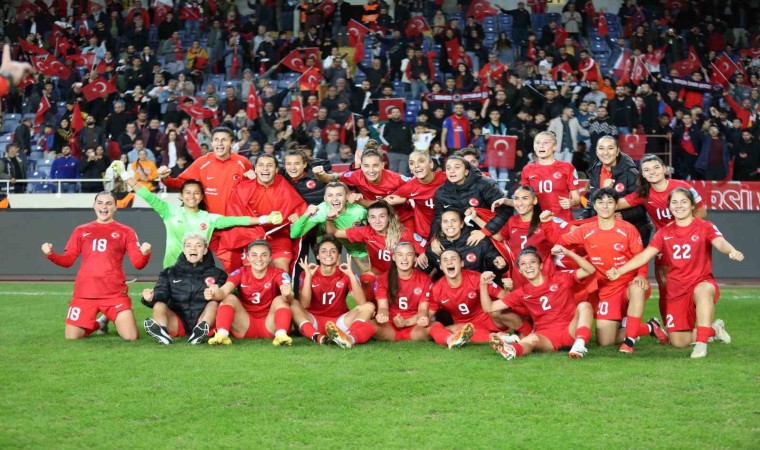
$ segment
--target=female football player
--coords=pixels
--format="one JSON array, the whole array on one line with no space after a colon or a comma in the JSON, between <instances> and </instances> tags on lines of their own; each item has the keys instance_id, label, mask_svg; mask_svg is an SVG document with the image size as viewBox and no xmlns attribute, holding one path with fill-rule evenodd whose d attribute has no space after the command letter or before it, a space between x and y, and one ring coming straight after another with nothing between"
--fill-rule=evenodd
<instances>
[{"instance_id":1,"label":"female football player","mask_svg":"<svg viewBox=\"0 0 760 450\"><path fill-rule=\"evenodd\" d=\"M695 341L695 346L691 354L692 359L706 357L708 339L712 337L729 344L731 340L721 319L713 321L715 305L721 294L712 274L712 247L725 254L732 260L743 261L744 255L729 243L715 225L694 215L699 203L690 189L679 187L670 192L668 204L675 222L658 230L647 248L622 266L607 271L607 276L613 280L644 265L658 254L663 254L669 264L668 279L668 295L665 320L671 344L682 349Z\"/></svg>"}]
</instances>

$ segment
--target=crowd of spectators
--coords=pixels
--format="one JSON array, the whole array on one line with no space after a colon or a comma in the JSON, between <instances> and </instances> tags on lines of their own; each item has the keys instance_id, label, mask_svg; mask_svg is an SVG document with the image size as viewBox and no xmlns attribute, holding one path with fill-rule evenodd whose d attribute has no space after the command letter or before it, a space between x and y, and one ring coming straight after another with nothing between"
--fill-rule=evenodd
<instances>
[{"instance_id":1,"label":"crowd of spectators","mask_svg":"<svg viewBox=\"0 0 760 450\"><path fill-rule=\"evenodd\" d=\"M358 6L339 0L285 2L270 0L249 0L242 10L236 0L153 2L107 0L98 12L86 9L94 2L76 0L11 7L8 1L1 8L4 41L11 43L15 59L31 61L39 72L1 101L6 122L16 113L24 117L1 131L14 137L4 150L0 178L21 179L42 154L54 159L49 178L101 178L113 157L132 165L142 185L158 188L156 168L163 165L177 172L210 148L210 130L221 123L236 131L233 151L251 158L266 152L280 158L287 149L300 146L313 158L349 165L370 138L382 142L389 169L407 174L409 153L427 149L439 165L452 153L473 147L481 166L506 188L531 159L534 136L544 130L556 133L559 159L571 162L582 174L596 161L596 143L603 135L650 135L645 152L663 154L678 179L760 180L760 123L760 9L742 1L626 0L617 11L605 11L588 0L569 1L559 13L546 13L546 1L534 0L508 11L477 0L489 12L472 16L472 1L461 1L444 12L441 1L396 0L391 5L373 0ZM496 134L517 136L515 166L509 169L486 164L487 141ZM319 72L320 85L310 83L287 61L294 50L303 51L298 60L306 73ZM358 47L349 37L352 20L370 29ZM98 184L64 184L65 192L99 190ZM384 99L404 98L403 107L380 108ZM422 30L409 27L424 17ZM298 32L290 33L294 15ZM361 46L364 58L354 58ZM55 59L61 67L49 69Z\"/></svg>"}]
</instances>

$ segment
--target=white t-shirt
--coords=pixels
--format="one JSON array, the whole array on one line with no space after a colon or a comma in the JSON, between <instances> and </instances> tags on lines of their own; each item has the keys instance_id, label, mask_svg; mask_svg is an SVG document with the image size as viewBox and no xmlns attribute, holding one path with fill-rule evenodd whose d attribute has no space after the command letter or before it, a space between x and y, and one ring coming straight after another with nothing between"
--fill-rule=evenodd
<instances>
[{"instance_id":1,"label":"white t-shirt","mask_svg":"<svg viewBox=\"0 0 760 450\"><path fill-rule=\"evenodd\" d=\"M435 133L429 132L424 133L420 133L414 135L413 145L415 150L422 151L429 151L430 146L432 141L435 136Z\"/></svg>"}]
</instances>

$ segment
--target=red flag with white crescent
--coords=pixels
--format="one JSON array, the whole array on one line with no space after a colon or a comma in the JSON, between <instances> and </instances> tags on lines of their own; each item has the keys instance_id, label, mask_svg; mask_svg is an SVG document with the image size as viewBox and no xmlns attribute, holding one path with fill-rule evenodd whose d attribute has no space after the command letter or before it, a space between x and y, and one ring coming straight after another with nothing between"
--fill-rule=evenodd
<instances>
[{"instance_id":1,"label":"red flag with white crescent","mask_svg":"<svg viewBox=\"0 0 760 450\"><path fill-rule=\"evenodd\" d=\"M566 79L567 75L572 73L572 68L568 62L564 61L563 63L553 67L550 71L553 80L557 80Z\"/></svg>"},{"instance_id":2,"label":"red flag with white crescent","mask_svg":"<svg viewBox=\"0 0 760 450\"><path fill-rule=\"evenodd\" d=\"M325 18L328 18L334 13L335 9L335 4L330 0L325 0L317 6L317 8L322 10Z\"/></svg>"},{"instance_id":3,"label":"red flag with white crescent","mask_svg":"<svg viewBox=\"0 0 760 450\"><path fill-rule=\"evenodd\" d=\"M250 120L256 120L259 116L260 101L256 93L255 89L251 88L249 91L249 95L247 100L247 104L246 111L247 115Z\"/></svg>"},{"instance_id":4,"label":"red flag with white crescent","mask_svg":"<svg viewBox=\"0 0 760 450\"><path fill-rule=\"evenodd\" d=\"M729 84L728 80L736 73L737 67L730 58L725 53L713 61L713 76L710 81L719 83L725 86Z\"/></svg>"},{"instance_id":5,"label":"red flag with white crescent","mask_svg":"<svg viewBox=\"0 0 760 450\"><path fill-rule=\"evenodd\" d=\"M290 106L291 114L291 118L290 118L293 129L297 129L304 121L304 114L300 98L297 98L291 102Z\"/></svg>"},{"instance_id":6,"label":"red flag with white crescent","mask_svg":"<svg viewBox=\"0 0 760 450\"><path fill-rule=\"evenodd\" d=\"M413 37L422 34L426 33L431 32L431 28L423 16L414 16L410 18L405 28L405 35L408 37Z\"/></svg>"},{"instance_id":7,"label":"red flag with white crescent","mask_svg":"<svg viewBox=\"0 0 760 450\"><path fill-rule=\"evenodd\" d=\"M82 115L81 108L79 102L75 102L74 106L72 111L71 126L75 133L84 128L84 123Z\"/></svg>"},{"instance_id":8,"label":"red flag with white crescent","mask_svg":"<svg viewBox=\"0 0 760 450\"><path fill-rule=\"evenodd\" d=\"M197 138L198 129L195 121L191 121L191 123L188 128L186 136L187 136L187 149L194 160L202 156L198 139Z\"/></svg>"},{"instance_id":9,"label":"red flag with white crescent","mask_svg":"<svg viewBox=\"0 0 760 450\"><path fill-rule=\"evenodd\" d=\"M689 76L696 71L701 67L701 63L694 47L690 45L688 54L686 59L677 61L671 65L670 69L675 70L680 77L684 77Z\"/></svg>"},{"instance_id":10,"label":"red flag with white crescent","mask_svg":"<svg viewBox=\"0 0 760 450\"><path fill-rule=\"evenodd\" d=\"M303 110L303 115L304 121L308 122L315 119L317 115L319 108L317 105L307 105Z\"/></svg>"},{"instance_id":11,"label":"red flag with white crescent","mask_svg":"<svg viewBox=\"0 0 760 450\"><path fill-rule=\"evenodd\" d=\"M404 107L405 100L401 98L392 98L390 99L378 99L378 111L380 120L384 121L388 119L390 112L393 108L399 108L402 118L403 118L405 112Z\"/></svg>"},{"instance_id":12,"label":"red flag with white crescent","mask_svg":"<svg viewBox=\"0 0 760 450\"><path fill-rule=\"evenodd\" d=\"M362 44L365 37L370 31L368 28L359 22L351 18L347 25L347 32L349 39L349 44L355 48L358 44Z\"/></svg>"},{"instance_id":13,"label":"red flag with white crescent","mask_svg":"<svg viewBox=\"0 0 760 450\"><path fill-rule=\"evenodd\" d=\"M632 68L632 64L630 51L626 49L618 58L613 67L614 71L613 73L615 77L619 80L619 82L624 84L628 82Z\"/></svg>"},{"instance_id":14,"label":"red flag with white crescent","mask_svg":"<svg viewBox=\"0 0 760 450\"><path fill-rule=\"evenodd\" d=\"M486 0L476 0L471 3L469 10L468 8L467 17L474 16L479 23L484 17L489 16L493 16L499 13L498 9L491 6L490 2Z\"/></svg>"},{"instance_id":15,"label":"red flag with white crescent","mask_svg":"<svg viewBox=\"0 0 760 450\"><path fill-rule=\"evenodd\" d=\"M95 81L89 83L82 88L82 92L84 96L87 101L92 101L103 96L116 92L115 86L110 82L102 78L99 78Z\"/></svg>"},{"instance_id":16,"label":"red flag with white crescent","mask_svg":"<svg viewBox=\"0 0 760 450\"><path fill-rule=\"evenodd\" d=\"M640 57L634 57L634 60L631 75L631 82L636 86L640 85L645 78L646 74L646 69L642 60Z\"/></svg>"},{"instance_id":17,"label":"red flag with white crescent","mask_svg":"<svg viewBox=\"0 0 760 450\"><path fill-rule=\"evenodd\" d=\"M609 32L608 23L606 17L604 13L600 12L598 18L597 34L601 37L605 37L608 36Z\"/></svg>"},{"instance_id":18,"label":"red flag with white crescent","mask_svg":"<svg viewBox=\"0 0 760 450\"><path fill-rule=\"evenodd\" d=\"M51 106L49 101L46 95L42 95L35 117L35 124L39 125L43 122L44 114L49 110Z\"/></svg>"},{"instance_id":19,"label":"red flag with white crescent","mask_svg":"<svg viewBox=\"0 0 760 450\"><path fill-rule=\"evenodd\" d=\"M44 49L34 45L30 43L24 39L19 39L19 43L21 50L25 51L25 52L38 55L46 55L49 53Z\"/></svg>"},{"instance_id":20,"label":"red flag with white crescent","mask_svg":"<svg viewBox=\"0 0 760 450\"><path fill-rule=\"evenodd\" d=\"M318 67L314 66L305 71L300 78L301 84L305 85L310 92L314 93L317 91L319 84L323 79L320 73Z\"/></svg>"},{"instance_id":21,"label":"red flag with white crescent","mask_svg":"<svg viewBox=\"0 0 760 450\"><path fill-rule=\"evenodd\" d=\"M319 48L315 47L309 47L311 48L306 48L302 49L302 50L304 54L304 60L308 59L309 57L313 57L317 63L318 62L321 61L321 52Z\"/></svg>"},{"instance_id":22,"label":"red flag with white crescent","mask_svg":"<svg viewBox=\"0 0 760 450\"><path fill-rule=\"evenodd\" d=\"M620 149L635 161L641 160L644 156L646 152L647 140L647 135L633 134L624 135L620 134Z\"/></svg>"},{"instance_id":23,"label":"red flag with white crescent","mask_svg":"<svg viewBox=\"0 0 760 450\"><path fill-rule=\"evenodd\" d=\"M302 73L306 71L307 67L305 64L302 56L300 50L294 49L289 53L282 59L281 63L293 71Z\"/></svg>"},{"instance_id":24,"label":"red flag with white crescent","mask_svg":"<svg viewBox=\"0 0 760 450\"><path fill-rule=\"evenodd\" d=\"M199 120L210 119L214 117L215 115L213 111L206 109L200 106L181 105L177 108L183 111L190 115L193 120Z\"/></svg>"},{"instance_id":25,"label":"red flag with white crescent","mask_svg":"<svg viewBox=\"0 0 760 450\"><path fill-rule=\"evenodd\" d=\"M517 136L495 135L491 135L488 141L486 149L485 160L486 166L491 167L514 169L515 163L517 140Z\"/></svg>"},{"instance_id":26,"label":"red flag with white crescent","mask_svg":"<svg viewBox=\"0 0 760 450\"><path fill-rule=\"evenodd\" d=\"M63 79L68 79L70 76L70 72L69 68L49 53L43 56L38 56L32 55L31 62L35 69L42 74L50 76L57 76Z\"/></svg>"}]
</instances>

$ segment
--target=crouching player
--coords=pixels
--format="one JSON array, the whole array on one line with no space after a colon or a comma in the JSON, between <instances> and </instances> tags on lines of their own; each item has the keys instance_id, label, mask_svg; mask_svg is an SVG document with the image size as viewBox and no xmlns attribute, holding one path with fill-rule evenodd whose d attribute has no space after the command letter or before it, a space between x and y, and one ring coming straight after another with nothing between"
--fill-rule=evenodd
<instances>
[{"instance_id":1,"label":"crouching player","mask_svg":"<svg viewBox=\"0 0 760 450\"><path fill-rule=\"evenodd\" d=\"M393 248L392 260L389 271L379 276L376 285L377 315L375 319L377 326L375 339L385 341L402 341L406 340L421 341L429 339L427 327L429 323L429 299L431 286L431 280L426 274L414 268L416 261L415 246L409 242L399 242Z\"/></svg>"},{"instance_id":2,"label":"crouching player","mask_svg":"<svg viewBox=\"0 0 760 450\"><path fill-rule=\"evenodd\" d=\"M455 324L445 327L441 322L435 322L429 326L429 334L437 344L455 348L463 345L470 341L477 342L489 342L491 332L506 332L509 328L518 329L528 334L533 327L528 323L523 324L519 316L513 312L505 314L497 313L490 316L482 308L480 298L481 292L480 287L482 275L475 271L463 269L463 262L459 253L453 250L446 250L441 255L440 269L444 277L435 282L432 289L430 307L431 313L443 309L451 315ZM489 282L486 295L494 299L499 299L506 296L506 291ZM515 335L508 338L516 340Z\"/></svg>"},{"instance_id":3,"label":"crouching player","mask_svg":"<svg viewBox=\"0 0 760 450\"><path fill-rule=\"evenodd\" d=\"M96 195L94 206L97 220L76 227L69 238L63 254L54 253L52 243L43 243L41 249L48 259L58 266L71 267L81 253L82 261L75 280L73 297L68 309L65 330L65 339L79 339L87 336L100 327L96 319L99 310L109 320L114 322L120 336L126 340L138 340L138 333L123 269L123 256L128 255L134 267L139 270L146 266L150 258L151 245L147 243L139 244L137 236L133 229L115 221L113 217L117 209L115 196L108 192L102 192Z\"/></svg>"},{"instance_id":4,"label":"crouching player","mask_svg":"<svg viewBox=\"0 0 760 450\"><path fill-rule=\"evenodd\" d=\"M643 266L659 253L663 254L670 267L668 274L668 297L665 306L665 318L671 344L676 347L683 348L695 342L690 358L704 358L707 354L707 342L711 337L729 344L731 339L722 320L713 320L715 305L720 295L718 286L712 275L712 251L713 247L733 260L742 262L744 255L729 243L715 225L708 221L695 217L697 202L691 190L679 187L669 194L668 203L675 222L659 229L646 249L622 266L608 270L607 275L610 280L615 280L629 272Z\"/></svg>"},{"instance_id":5,"label":"crouching player","mask_svg":"<svg viewBox=\"0 0 760 450\"><path fill-rule=\"evenodd\" d=\"M593 308L588 301L576 305L573 290L573 285L596 272L593 265L575 253L560 246L554 246L552 253L567 255L581 267L572 273L556 272L549 276L542 273L543 261L534 247L527 246L517 257L518 270L527 279L528 283L495 302L490 299L487 288L495 276L491 273L484 273L480 283L482 308L488 312L500 311L508 308L525 308L533 321L534 331L515 343L508 342L499 335L495 335L491 346L507 360L537 351L555 352L565 347L570 347L569 355L573 358L583 358L587 352L586 345L591 336L591 327L593 319Z\"/></svg>"},{"instance_id":6,"label":"crouching player","mask_svg":"<svg viewBox=\"0 0 760 450\"><path fill-rule=\"evenodd\" d=\"M373 326L368 322L374 314L375 310L374 304L366 301L361 285L351 267L352 257L348 254L346 263L340 264L340 255L343 247L336 238L326 234L315 246L314 251L319 264L308 264L305 258L298 262L303 270L300 286L300 295L297 301L292 302L291 307L294 322L304 336L321 345L330 340L343 348L350 348L355 344L361 344L370 340L375 331ZM349 310L346 301L350 290L357 305L353 310Z\"/></svg>"},{"instance_id":7,"label":"crouching player","mask_svg":"<svg viewBox=\"0 0 760 450\"><path fill-rule=\"evenodd\" d=\"M144 320L144 328L147 334L153 337L158 343L167 345L173 343L173 338L187 335L187 330L192 330L188 339L189 344L195 345L204 342L208 335L210 327L214 327L217 309L220 303L211 300L211 287L226 284L227 273L215 266L212 254L208 252L208 241L202 233L187 233L183 240L183 250L175 264L162 270L154 288L142 290L142 303L153 310L152 317Z\"/></svg>"},{"instance_id":8,"label":"crouching player","mask_svg":"<svg viewBox=\"0 0 760 450\"><path fill-rule=\"evenodd\" d=\"M221 301L217 314L217 328L215 336L208 341L210 345L231 345L230 332L238 339L246 338L250 339L273 338L273 346L292 345L292 339L287 333L290 328L292 316L290 306L292 299L292 288L289 274L278 268L270 266L272 251L266 240L256 240L247 246L247 258L251 267L243 267L232 272L224 285L218 288L213 285L209 288L212 300ZM237 296L231 293L238 287Z\"/></svg>"}]
</instances>

